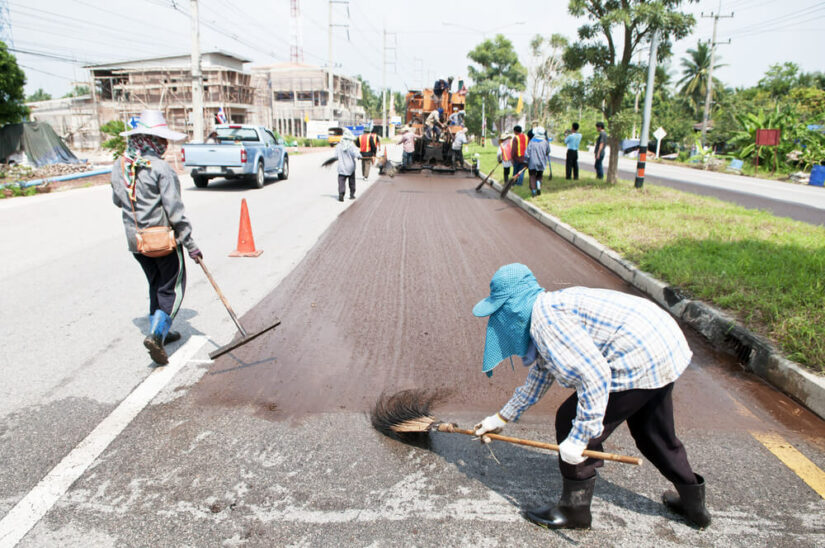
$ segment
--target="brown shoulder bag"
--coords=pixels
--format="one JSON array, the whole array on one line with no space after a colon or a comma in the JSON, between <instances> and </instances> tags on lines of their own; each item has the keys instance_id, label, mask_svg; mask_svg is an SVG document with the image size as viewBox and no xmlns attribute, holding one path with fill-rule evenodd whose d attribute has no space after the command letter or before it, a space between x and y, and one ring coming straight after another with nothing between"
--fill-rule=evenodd
<instances>
[{"instance_id":1,"label":"brown shoulder bag","mask_svg":"<svg viewBox=\"0 0 825 548\"><path fill-rule=\"evenodd\" d=\"M138 252L145 256L154 258L161 257L171 254L176 248L176 243L175 234L173 228L169 226L152 226L142 229L138 228L138 224L133 201L129 195L129 200L135 222L136 234L136 242ZM137 185L137 179L135 179L135 185Z\"/></svg>"}]
</instances>

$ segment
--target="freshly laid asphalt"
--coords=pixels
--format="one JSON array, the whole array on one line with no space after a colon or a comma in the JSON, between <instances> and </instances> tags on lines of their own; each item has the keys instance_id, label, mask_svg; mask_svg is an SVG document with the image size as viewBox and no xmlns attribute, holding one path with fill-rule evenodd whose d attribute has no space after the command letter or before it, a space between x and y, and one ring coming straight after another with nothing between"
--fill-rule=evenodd
<instances>
[{"instance_id":1,"label":"freshly laid asphalt","mask_svg":"<svg viewBox=\"0 0 825 548\"><path fill-rule=\"evenodd\" d=\"M524 378L524 368L502 363L490 380L479 371L485 324L469 312L475 302L486 295L490 276L498 266L515 260L529 265L547 290L582 284L636 293L630 286L488 189L476 194L474 178L418 175L380 178L333 222L297 265L241 319L250 331L277 316L284 322L275 331L212 363L203 361L216 344L223 344L232 329L207 325L195 330L199 317L183 318L184 334L219 333L117 438L22 541L21 546L65 545L126 546L165 545L215 546L332 545L379 546L553 545L666 546L822 546L825 542L825 500L758 440L765 433L780 437L820 468L825 468L825 423L712 349L697 335L687 332L695 359L675 388L676 425L695 470L706 477L713 525L699 532L665 510L658 499L668 484L649 463L640 467L609 463L601 469L593 505L594 525L591 531L548 532L521 519L519 510L556 499L561 485L555 454L496 443L488 447L458 434L433 434L430 450L405 446L372 430L365 413L381 392L413 387L445 389L450 395L436 413L467 427L500 407ZM517 424L507 425L506 434L553 442L553 410L570 392L557 386ZM9 509L49 469L32 464L23 478L2 460L0 509ZM13 457L15 440L33 435L23 399L0 424L0 451ZM624 426L606 443L606 451L639 455ZM258 211L252 227L276 235L282 221ZM76 406L61 399L63 413L86 425L81 398ZM305 161L302 168L327 179L331 175ZM255 280L233 278L229 287L237 290ZM335 201L318 185L317 200ZM98 418L105 408L89 403L88 409ZM290 246L288 239L272 240L269 245ZM190 294L188 307L200 306ZM35 427L49 433L49 423Z\"/></svg>"}]
</instances>

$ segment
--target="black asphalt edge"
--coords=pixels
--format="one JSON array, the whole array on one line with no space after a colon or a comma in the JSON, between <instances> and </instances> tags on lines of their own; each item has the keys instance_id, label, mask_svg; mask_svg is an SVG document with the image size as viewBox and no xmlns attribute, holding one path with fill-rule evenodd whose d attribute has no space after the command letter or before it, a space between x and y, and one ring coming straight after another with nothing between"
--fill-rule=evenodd
<instances>
[{"instance_id":1,"label":"black asphalt edge","mask_svg":"<svg viewBox=\"0 0 825 548\"><path fill-rule=\"evenodd\" d=\"M585 253L654 300L661 306L705 337L717 349L735 356L746 368L805 406L820 417L825 419L825 379L810 372L801 365L785 358L768 340L751 332L735 320L705 303L685 297L678 287L670 286L642 270L593 238L582 233L513 193L508 193L507 198L512 202ZM503 186L491 178L488 182L500 192Z\"/></svg>"}]
</instances>

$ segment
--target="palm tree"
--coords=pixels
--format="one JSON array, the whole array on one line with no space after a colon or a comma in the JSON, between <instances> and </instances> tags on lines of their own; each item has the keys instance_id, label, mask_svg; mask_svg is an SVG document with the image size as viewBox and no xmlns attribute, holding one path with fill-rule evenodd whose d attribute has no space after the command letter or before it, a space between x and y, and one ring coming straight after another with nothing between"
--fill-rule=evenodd
<instances>
[{"instance_id":1,"label":"palm tree","mask_svg":"<svg viewBox=\"0 0 825 548\"><path fill-rule=\"evenodd\" d=\"M711 53L709 43L699 41L696 49L687 49L688 57L681 59L681 64L683 68L682 78L677 82L677 86L681 86L680 93L689 99L697 113L700 113L706 96ZM714 77L712 95L716 95L715 90L720 89L723 83ZM726 66L725 64L714 63L713 70Z\"/></svg>"}]
</instances>

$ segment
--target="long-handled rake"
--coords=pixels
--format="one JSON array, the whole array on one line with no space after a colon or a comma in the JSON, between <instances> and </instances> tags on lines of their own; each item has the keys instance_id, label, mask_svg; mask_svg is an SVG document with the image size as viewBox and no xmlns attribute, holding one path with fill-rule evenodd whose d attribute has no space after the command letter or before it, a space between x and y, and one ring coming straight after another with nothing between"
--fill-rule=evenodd
<instances>
[{"instance_id":1,"label":"long-handled rake","mask_svg":"<svg viewBox=\"0 0 825 548\"><path fill-rule=\"evenodd\" d=\"M513 177L509 179L501 191L500 196L502 199L506 196L510 189L516 181L527 169L527 167L523 167L518 173L516 173Z\"/></svg>"},{"instance_id":2,"label":"long-handled rake","mask_svg":"<svg viewBox=\"0 0 825 548\"><path fill-rule=\"evenodd\" d=\"M462 434L475 436L474 431L460 428L453 424L441 422L431 413L431 408L439 397L422 390L405 390L392 395L382 395L370 412L372 426L382 433L406 443L421 444L431 431ZM489 439L558 452L559 445L489 433L484 435ZM583 456L628 464L641 465L643 461L639 458L597 451L585 450Z\"/></svg>"},{"instance_id":3,"label":"long-handled rake","mask_svg":"<svg viewBox=\"0 0 825 548\"><path fill-rule=\"evenodd\" d=\"M501 161L498 161L496 165L487 175L475 188L476 192L480 191L483 186L487 181L495 170L496 170L499 165L501 165Z\"/></svg>"},{"instance_id":4,"label":"long-handled rake","mask_svg":"<svg viewBox=\"0 0 825 548\"><path fill-rule=\"evenodd\" d=\"M203 271L229 314L240 334L240 338L233 341L209 353L209 358L214 359L235 349L249 342L281 324L280 319L274 318L269 325L253 333L249 333L244 329L229 302L222 292L204 263L202 257L195 261L202 267Z\"/></svg>"}]
</instances>

